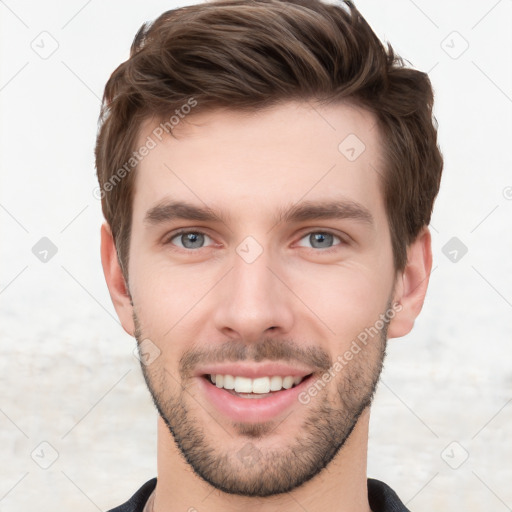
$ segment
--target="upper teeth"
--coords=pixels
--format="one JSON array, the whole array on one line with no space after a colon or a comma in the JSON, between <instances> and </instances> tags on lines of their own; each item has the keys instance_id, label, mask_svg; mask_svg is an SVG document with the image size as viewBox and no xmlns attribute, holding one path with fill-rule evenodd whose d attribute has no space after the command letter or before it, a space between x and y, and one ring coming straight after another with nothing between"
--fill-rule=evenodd
<instances>
[{"instance_id":1,"label":"upper teeth","mask_svg":"<svg viewBox=\"0 0 512 512\"><path fill-rule=\"evenodd\" d=\"M213 375L209 375L211 380L217 387L235 391L241 393L269 393L269 391L278 391L283 388L288 389L302 381L304 377L299 377L287 376L283 377L279 376L261 377L253 379L245 377L219 374Z\"/></svg>"}]
</instances>

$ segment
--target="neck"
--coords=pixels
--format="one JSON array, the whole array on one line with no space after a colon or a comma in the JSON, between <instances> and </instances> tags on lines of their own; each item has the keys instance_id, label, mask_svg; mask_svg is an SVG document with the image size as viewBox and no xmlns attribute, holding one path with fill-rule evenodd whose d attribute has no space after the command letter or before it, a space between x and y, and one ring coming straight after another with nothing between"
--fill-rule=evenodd
<instances>
[{"instance_id":1,"label":"neck","mask_svg":"<svg viewBox=\"0 0 512 512\"><path fill-rule=\"evenodd\" d=\"M195 474L180 452L162 419L158 417L158 480L154 495L154 512L194 511L205 510L212 512L228 512L242 510L246 512L304 512L371 512L368 501L367 480L367 455L369 412L368 407L360 417L349 438L330 464L312 479L290 492L264 498L247 497L228 494L218 490Z\"/></svg>"}]
</instances>

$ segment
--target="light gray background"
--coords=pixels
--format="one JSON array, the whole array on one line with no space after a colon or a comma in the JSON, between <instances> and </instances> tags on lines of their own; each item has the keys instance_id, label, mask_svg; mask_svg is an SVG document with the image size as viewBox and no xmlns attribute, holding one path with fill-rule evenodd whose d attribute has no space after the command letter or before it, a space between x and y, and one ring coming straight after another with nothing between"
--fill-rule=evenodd
<instances>
[{"instance_id":1,"label":"light gray background","mask_svg":"<svg viewBox=\"0 0 512 512\"><path fill-rule=\"evenodd\" d=\"M131 40L142 23L179 4L168 1L134 2L88 0L27 2L0 0L1 43L0 94L1 109L0 266L0 331L2 351L0 362L0 509L6 511L105 510L126 500L144 481L156 475L156 417L133 353L136 344L120 327L104 283L99 256L100 203L91 194L96 185L93 154L100 100L105 82L115 67L127 58ZM385 368L373 409L369 446L368 475L388 482L412 511L451 510L512 510L512 443L511 438L512 400L511 341L512 285L512 183L510 147L512 142L512 1L361 0L356 4L380 37L391 42L397 52L431 77L435 90L440 143L445 159L445 170L432 221L434 268L424 308L411 335L390 341ZM48 237L59 251L45 263L39 260L31 250L42 237ZM454 263L442 250L454 236L469 249ZM191 505L200 511L209 509L200 497L191 497Z\"/></svg>"}]
</instances>

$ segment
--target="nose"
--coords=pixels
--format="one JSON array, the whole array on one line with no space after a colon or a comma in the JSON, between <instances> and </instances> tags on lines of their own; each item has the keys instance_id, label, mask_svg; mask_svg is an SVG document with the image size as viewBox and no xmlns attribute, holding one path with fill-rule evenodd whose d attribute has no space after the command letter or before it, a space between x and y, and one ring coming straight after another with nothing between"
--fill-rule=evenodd
<instances>
[{"instance_id":1,"label":"nose","mask_svg":"<svg viewBox=\"0 0 512 512\"><path fill-rule=\"evenodd\" d=\"M287 286L287 279L285 274L280 268L276 261L271 261L271 257L265 251L254 261L249 263L237 254L234 255L233 268L222 282L219 290L214 318L216 328L225 335L250 343L259 341L270 332L283 335L291 330L294 322L293 311L293 294Z\"/></svg>"}]
</instances>

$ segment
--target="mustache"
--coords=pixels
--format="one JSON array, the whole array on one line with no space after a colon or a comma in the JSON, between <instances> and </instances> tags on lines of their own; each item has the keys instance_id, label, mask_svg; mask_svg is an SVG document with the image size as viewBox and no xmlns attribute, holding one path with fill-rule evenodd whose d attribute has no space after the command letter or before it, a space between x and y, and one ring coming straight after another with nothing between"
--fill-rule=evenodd
<instances>
[{"instance_id":1,"label":"mustache","mask_svg":"<svg viewBox=\"0 0 512 512\"><path fill-rule=\"evenodd\" d=\"M196 344L190 349L183 353L178 364L178 370L183 381L194 375L195 368L200 365L226 363L270 361L288 363L292 365L298 364L313 368L317 371L326 372L333 366L334 362L329 353L317 345L305 345L301 343L297 343L291 339L268 336L257 342L229 341L218 346L201 349ZM132 313L135 329L134 336L139 344L143 338L141 325L134 308ZM387 327L390 320L386 319L383 332L384 338L387 338ZM388 301L386 312L391 306L391 295Z\"/></svg>"},{"instance_id":2,"label":"mustache","mask_svg":"<svg viewBox=\"0 0 512 512\"><path fill-rule=\"evenodd\" d=\"M270 361L292 363L299 364L315 368L315 371L326 371L333 365L332 360L329 354L318 346L301 346L291 340L266 337L260 342L243 343L231 341L218 347L206 349L196 349L185 352L179 360L179 371L183 379L193 375L196 366L214 363L237 362L253 362Z\"/></svg>"}]
</instances>

